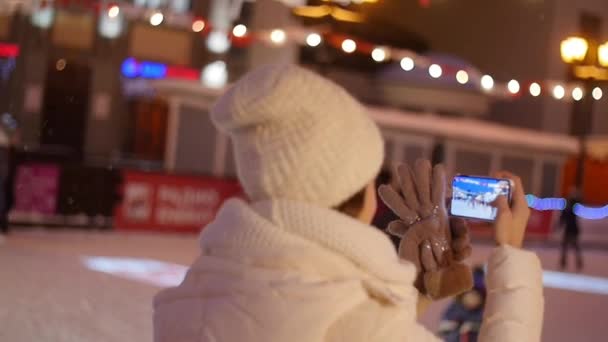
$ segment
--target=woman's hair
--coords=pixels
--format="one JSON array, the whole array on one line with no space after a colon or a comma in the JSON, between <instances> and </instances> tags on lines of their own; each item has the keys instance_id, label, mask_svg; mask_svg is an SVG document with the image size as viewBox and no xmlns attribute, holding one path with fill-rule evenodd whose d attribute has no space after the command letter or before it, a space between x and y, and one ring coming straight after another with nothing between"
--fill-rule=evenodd
<instances>
[{"instance_id":1,"label":"woman's hair","mask_svg":"<svg viewBox=\"0 0 608 342\"><path fill-rule=\"evenodd\" d=\"M366 189L368 187L365 187L359 191L348 199L337 206L334 209L347 215L352 217L356 217L360 213L363 208L365 199Z\"/></svg>"}]
</instances>

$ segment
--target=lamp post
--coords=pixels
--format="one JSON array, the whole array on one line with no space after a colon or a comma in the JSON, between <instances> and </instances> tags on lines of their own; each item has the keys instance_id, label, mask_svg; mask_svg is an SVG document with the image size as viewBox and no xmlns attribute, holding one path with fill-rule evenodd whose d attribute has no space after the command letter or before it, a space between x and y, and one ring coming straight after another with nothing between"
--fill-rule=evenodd
<instances>
[{"instance_id":1,"label":"lamp post","mask_svg":"<svg viewBox=\"0 0 608 342\"><path fill-rule=\"evenodd\" d=\"M570 73L571 78L579 81L583 84L584 94L584 99L578 98L573 108L574 115L571 124L576 128L574 133L578 136L580 149L577 165L575 185L581 192L584 180L584 171L587 136L590 132L593 108L593 100L591 96L596 86L603 82L608 81L608 42L600 44L593 40L580 37L569 37L561 42L560 51L562 60L571 66Z\"/></svg>"}]
</instances>

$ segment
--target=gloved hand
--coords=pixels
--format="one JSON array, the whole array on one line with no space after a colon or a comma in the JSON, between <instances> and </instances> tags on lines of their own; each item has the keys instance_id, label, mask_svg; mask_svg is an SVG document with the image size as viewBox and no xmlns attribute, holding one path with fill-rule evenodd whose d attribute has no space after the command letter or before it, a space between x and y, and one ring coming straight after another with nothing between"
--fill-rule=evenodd
<instances>
[{"instance_id":1,"label":"gloved hand","mask_svg":"<svg viewBox=\"0 0 608 342\"><path fill-rule=\"evenodd\" d=\"M390 222L387 231L402 238L399 247L399 256L416 264L418 275L415 284L419 291L433 299L438 299L459 294L471 289L473 285L471 268L461 262L471 254L471 249L467 226L464 220L456 218L448 218L445 201L446 183L445 168L438 164L433 170L428 160L418 160L413 171L406 165L401 165L397 168L402 196L389 185L380 185L379 194L384 203L401 219Z\"/></svg>"}]
</instances>

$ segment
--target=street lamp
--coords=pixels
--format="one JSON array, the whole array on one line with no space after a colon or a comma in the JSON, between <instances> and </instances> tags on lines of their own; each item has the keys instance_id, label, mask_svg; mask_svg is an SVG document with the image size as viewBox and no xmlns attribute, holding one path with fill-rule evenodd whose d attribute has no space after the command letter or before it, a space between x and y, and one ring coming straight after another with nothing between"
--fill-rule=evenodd
<instances>
[{"instance_id":1,"label":"street lamp","mask_svg":"<svg viewBox=\"0 0 608 342\"><path fill-rule=\"evenodd\" d=\"M579 63L584 61L587 54L588 48L588 42L584 38L576 37L570 37L561 42L560 49L562 60L567 63Z\"/></svg>"},{"instance_id":2,"label":"street lamp","mask_svg":"<svg viewBox=\"0 0 608 342\"><path fill-rule=\"evenodd\" d=\"M576 102L573 108L573 116L580 124L575 131L579 138L580 151L577 166L576 180L575 184L580 192L582 191L586 147L586 137L589 133L592 118L593 106L593 99L598 100L601 96L601 88L598 93L596 86L602 81L608 81L608 60L608 42L598 45L595 41L573 36L567 38L561 42L560 49L561 58L566 63L571 65L571 78L575 79L583 84L583 89L577 88L573 91L572 95ZM571 120L573 126L575 121ZM592 98L587 95L592 94Z\"/></svg>"}]
</instances>

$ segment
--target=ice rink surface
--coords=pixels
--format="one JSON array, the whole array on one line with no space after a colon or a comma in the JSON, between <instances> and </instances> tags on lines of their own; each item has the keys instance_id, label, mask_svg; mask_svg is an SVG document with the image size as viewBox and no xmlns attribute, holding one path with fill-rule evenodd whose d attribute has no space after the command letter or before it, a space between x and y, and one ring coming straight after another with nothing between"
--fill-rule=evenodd
<instances>
[{"instance_id":1,"label":"ice rink surface","mask_svg":"<svg viewBox=\"0 0 608 342\"><path fill-rule=\"evenodd\" d=\"M192 235L182 236L138 233L134 234L111 232L106 233L65 230L57 231L14 231L0 247L0 341L90 341L152 341L152 298L160 288L178 282L185 268L197 255L197 237ZM608 251L594 250L585 252L586 269L583 274L555 272L558 261L558 254L556 248L536 248L545 269L545 320L543 341L608 341ZM444 300L433 305L421 321L434 330L441 313L448 301ZM471 262L478 263L485 259L492 247L476 244Z\"/></svg>"}]
</instances>

